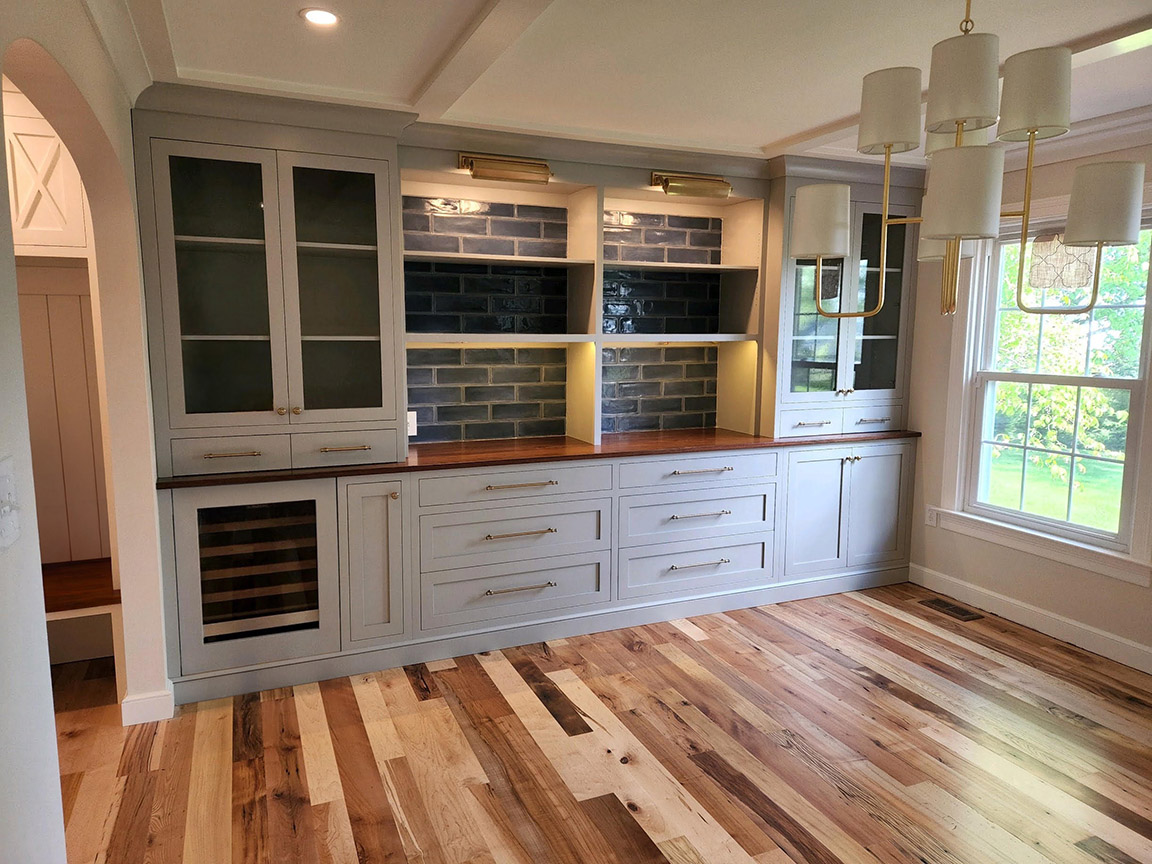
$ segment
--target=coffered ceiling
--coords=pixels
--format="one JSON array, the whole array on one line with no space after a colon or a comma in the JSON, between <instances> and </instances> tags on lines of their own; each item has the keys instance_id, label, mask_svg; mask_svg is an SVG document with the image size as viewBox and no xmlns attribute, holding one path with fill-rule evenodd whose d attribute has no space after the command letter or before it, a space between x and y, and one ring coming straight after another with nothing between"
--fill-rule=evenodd
<instances>
[{"instance_id":1,"label":"coffered ceiling","mask_svg":"<svg viewBox=\"0 0 1152 864\"><path fill-rule=\"evenodd\" d=\"M927 73L932 43L958 33L961 0L904 0L772 2L754 0L307 0L340 15L339 25L325 30L304 23L295 4L273 0L125 0L152 80L200 84L418 111L421 121L537 133L552 136L746 155L827 148L848 150L859 101L860 78L870 70L895 65L920 65ZM1001 59L1026 48L1065 43L1086 54L1073 73L1079 119L1125 111L1152 103L1152 46L1137 43L1120 52L1096 47L1152 28L1148 0L1050 0L1042 4L975 1L972 8L977 30L999 33Z\"/></svg>"}]
</instances>

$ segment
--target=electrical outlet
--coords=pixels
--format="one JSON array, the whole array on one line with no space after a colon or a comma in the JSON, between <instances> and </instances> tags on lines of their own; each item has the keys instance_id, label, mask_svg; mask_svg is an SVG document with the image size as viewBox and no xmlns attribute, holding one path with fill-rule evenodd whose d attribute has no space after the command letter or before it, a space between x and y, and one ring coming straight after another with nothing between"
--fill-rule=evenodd
<instances>
[{"instance_id":1,"label":"electrical outlet","mask_svg":"<svg viewBox=\"0 0 1152 864\"><path fill-rule=\"evenodd\" d=\"M11 456L0 460L0 550L5 549L13 545L20 536L19 511L16 491L14 461Z\"/></svg>"},{"instance_id":2,"label":"electrical outlet","mask_svg":"<svg viewBox=\"0 0 1152 864\"><path fill-rule=\"evenodd\" d=\"M938 510L933 507L927 507L926 509L925 524L930 527L938 527Z\"/></svg>"},{"instance_id":3,"label":"electrical outlet","mask_svg":"<svg viewBox=\"0 0 1152 864\"><path fill-rule=\"evenodd\" d=\"M414 411L407 411L407 433L410 438L416 435L418 431L417 426L417 413Z\"/></svg>"}]
</instances>

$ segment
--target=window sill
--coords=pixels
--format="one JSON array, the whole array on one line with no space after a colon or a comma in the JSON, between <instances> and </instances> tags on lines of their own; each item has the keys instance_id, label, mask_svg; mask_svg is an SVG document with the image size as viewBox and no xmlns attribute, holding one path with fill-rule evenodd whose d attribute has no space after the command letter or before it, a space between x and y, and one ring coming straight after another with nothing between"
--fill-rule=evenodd
<instances>
[{"instance_id":1,"label":"window sill","mask_svg":"<svg viewBox=\"0 0 1152 864\"><path fill-rule=\"evenodd\" d=\"M1066 564L1143 587L1152 586L1152 565L1129 556L987 518L966 513L937 508L929 508L929 524L935 524L940 528Z\"/></svg>"}]
</instances>

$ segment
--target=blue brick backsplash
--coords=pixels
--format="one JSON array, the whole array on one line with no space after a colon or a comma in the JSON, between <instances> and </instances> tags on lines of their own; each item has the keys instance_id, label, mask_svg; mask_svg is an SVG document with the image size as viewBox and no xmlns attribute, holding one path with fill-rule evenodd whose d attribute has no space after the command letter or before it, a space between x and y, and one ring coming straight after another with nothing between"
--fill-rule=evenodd
<instances>
[{"instance_id":1,"label":"blue brick backsplash","mask_svg":"<svg viewBox=\"0 0 1152 864\"><path fill-rule=\"evenodd\" d=\"M405 261L405 279L406 325L408 333L517 333L558 334L567 332L567 270L562 268Z\"/></svg>"},{"instance_id":2,"label":"blue brick backsplash","mask_svg":"<svg viewBox=\"0 0 1152 864\"><path fill-rule=\"evenodd\" d=\"M405 252L439 252L564 258L567 254L567 209L520 204L494 203L457 199L404 196L402 214Z\"/></svg>"},{"instance_id":3,"label":"blue brick backsplash","mask_svg":"<svg viewBox=\"0 0 1152 864\"><path fill-rule=\"evenodd\" d=\"M722 219L641 213L608 209L604 213L604 240L603 255L605 262L633 263L672 263L721 264Z\"/></svg>"},{"instance_id":4,"label":"blue brick backsplash","mask_svg":"<svg viewBox=\"0 0 1152 864\"><path fill-rule=\"evenodd\" d=\"M560 436L565 435L567 351L562 347L508 348L410 348L407 352L409 410L416 411L418 434L409 440L417 443L541 436Z\"/></svg>"},{"instance_id":5,"label":"blue brick backsplash","mask_svg":"<svg viewBox=\"0 0 1152 864\"><path fill-rule=\"evenodd\" d=\"M602 428L605 433L716 427L717 348L708 346L602 348Z\"/></svg>"},{"instance_id":6,"label":"blue brick backsplash","mask_svg":"<svg viewBox=\"0 0 1152 864\"><path fill-rule=\"evenodd\" d=\"M603 329L605 334L706 334L719 332L720 274L656 270L609 269L606 264L603 285Z\"/></svg>"}]
</instances>

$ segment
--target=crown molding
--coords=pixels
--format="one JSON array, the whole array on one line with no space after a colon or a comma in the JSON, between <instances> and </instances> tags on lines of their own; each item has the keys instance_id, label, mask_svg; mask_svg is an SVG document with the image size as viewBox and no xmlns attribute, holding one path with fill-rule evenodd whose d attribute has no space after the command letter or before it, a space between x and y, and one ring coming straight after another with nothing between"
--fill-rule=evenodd
<instances>
[{"instance_id":1,"label":"crown molding","mask_svg":"<svg viewBox=\"0 0 1152 864\"><path fill-rule=\"evenodd\" d=\"M414 112L342 104L188 85L158 82L145 89L136 100L134 109L265 123L306 128L396 137L417 118Z\"/></svg>"},{"instance_id":2,"label":"crown molding","mask_svg":"<svg viewBox=\"0 0 1152 864\"><path fill-rule=\"evenodd\" d=\"M826 159L808 156L786 155L776 157L768 161L770 179L774 180L786 177L799 177L829 182L882 184L884 175L883 161L838 160ZM925 168L893 165L891 169L891 186L921 189L925 186Z\"/></svg>"},{"instance_id":3,"label":"crown molding","mask_svg":"<svg viewBox=\"0 0 1152 864\"><path fill-rule=\"evenodd\" d=\"M1152 105L1074 123L1066 135L1038 142L1035 151L1034 165L1039 166L1074 160L1152 144ZM1026 146L1014 145L1005 152L1005 171L1025 170L1026 165Z\"/></svg>"}]
</instances>

